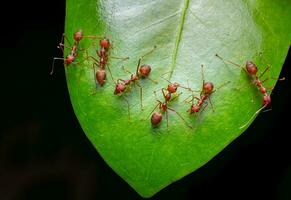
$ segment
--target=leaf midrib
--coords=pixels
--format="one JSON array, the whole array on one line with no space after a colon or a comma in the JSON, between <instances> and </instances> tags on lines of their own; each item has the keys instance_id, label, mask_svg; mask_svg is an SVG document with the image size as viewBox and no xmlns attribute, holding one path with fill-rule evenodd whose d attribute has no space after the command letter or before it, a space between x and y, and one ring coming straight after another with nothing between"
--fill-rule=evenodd
<instances>
[{"instance_id":1,"label":"leaf midrib","mask_svg":"<svg viewBox=\"0 0 291 200\"><path fill-rule=\"evenodd\" d=\"M184 0L184 6L182 10L181 17L179 24L178 32L176 38L175 44L172 56L172 62L169 77L168 81L169 80L170 80L173 74L174 70L176 66L177 55L178 53L179 46L181 39L184 26L185 21L185 17L188 9L189 3L190 0Z\"/></svg>"}]
</instances>

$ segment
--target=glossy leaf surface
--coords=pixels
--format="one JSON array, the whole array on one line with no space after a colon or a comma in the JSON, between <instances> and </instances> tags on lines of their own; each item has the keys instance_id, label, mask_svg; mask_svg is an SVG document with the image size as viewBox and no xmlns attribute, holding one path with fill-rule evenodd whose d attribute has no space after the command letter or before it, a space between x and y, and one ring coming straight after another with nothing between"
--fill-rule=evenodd
<instances>
[{"instance_id":1,"label":"glossy leaf surface","mask_svg":"<svg viewBox=\"0 0 291 200\"><path fill-rule=\"evenodd\" d=\"M253 60L258 66L260 74L269 63L271 69L261 78L278 77L290 44L290 33L291 3L287 0L267 0L263 1L247 0L228 1L224 0L157 0L153 1L135 0L67 0L66 23L66 34L72 42L72 34L80 28L87 35L106 36L113 43L109 58L109 64L114 80L130 78L130 74L123 71L122 65L134 73L139 58L157 45L157 49L142 60L142 64L149 64L152 68L150 79L158 80L158 85L145 78L139 82L143 88L143 100L144 110L141 110L140 91L139 86L133 86L125 96L130 105L131 120L129 120L126 100L113 94L115 86L107 68L107 83L102 87L95 85L91 59L86 59L86 51L80 51L77 59L78 63L66 67L66 77L73 107L83 129L87 136L110 167L135 189L142 197L149 197L171 183L194 171L212 158L247 128L254 114L262 106L262 97L245 72L237 67L223 62L214 55L218 54L243 66L246 60ZM183 93L168 105L179 112L193 128L189 129L176 113L169 111L168 130L165 113L160 127L152 129L149 115L157 103L156 98L163 101L160 89L168 84L166 80L187 86L188 82L192 90L200 90L202 84L201 65L204 65L205 80L213 83L216 90L211 96L212 108L210 102L199 115L190 115L186 112L192 104L183 102L192 93L182 88L178 88L178 93ZM98 58L95 52L100 41L84 38L80 43L80 47L88 50L88 54ZM272 88L276 81L271 78L265 85ZM127 57L131 59L122 61L112 57ZM153 93L157 90L157 98Z\"/></svg>"}]
</instances>

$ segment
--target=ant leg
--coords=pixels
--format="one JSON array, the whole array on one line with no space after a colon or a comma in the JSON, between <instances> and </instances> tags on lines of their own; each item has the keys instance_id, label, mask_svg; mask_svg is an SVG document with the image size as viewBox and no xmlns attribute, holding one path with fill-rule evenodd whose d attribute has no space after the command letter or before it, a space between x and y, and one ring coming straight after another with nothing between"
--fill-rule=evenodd
<instances>
[{"instance_id":1,"label":"ant leg","mask_svg":"<svg viewBox=\"0 0 291 200\"><path fill-rule=\"evenodd\" d=\"M153 92L155 95L156 96L157 91L164 89L165 88L161 88L161 89L154 90ZM156 99L157 99L157 98L156 97Z\"/></svg>"},{"instance_id":2,"label":"ant leg","mask_svg":"<svg viewBox=\"0 0 291 200\"><path fill-rule=\"evenodd\" d=\"M210 95L209 98L208 96L209 102L211 106L213 113L214 111L214 109L211 99Z\"/></svg>"},{"instance_id":3,"label":"ant leg","mask_svg":"<svg viewBox=\"0 0 291 200\"><path fill-rule=\"evenodd\" d=\"M164 74L165 75L173 72L173 70L166 72L162 74L161 73L161 78L162 78L168 82L170 82L164 78Z\"/></svg>"},{"instance_id":4,"label":"ant leg","mask_svg":"<svg viewBox=\"0 0 291 200\"><path fill-rule=\"evenodd\" d=\"M69 45L70 46L72 46L69 40L65 34L63 32L61 40L58 46L59 47L62 49L63 52L63 48L61 46L65 47L64 46L64 38Z\"/></svg>"},{"instance_id":5,"label":"ant leg","mask_svg":"<svg viewBox=\"0 0 291 200\"><path fill-rule=\"evenodd\" d=\"M264 70L258 77L261 78L270 68L270 66L267 66Z\"/></svg>"},{"instance_id":6,"label":"ant leg","mask_svg":"<svg viewBox=\"0 0 291 200\"><path fill-rule=\"evenodd\" d=\"M90 58L95 62L99 64L99 62L95 57L91 56L88 57Z\"/></svg>"},{"instance_id":7,"label":"ant leg","mask_svg":"<svg viewBox=\"0 0 291 200\"><path fill-rule=\"evenodd\" d=\"M266 82L270 79L268 76L267 78L261 81L261 83L265 83Z\"/></svg>"},{"instance_id":8,"label":"ant leg","mask_svg":"<svg viewBox=\"0 0 291 200\"><path fill-rule=\"evenodd\" d=\"M53 61L51 70L50 74L51 76L54 72L55 59L56 60L61 60L65 61L65 59L63 58L53 58Z\"/></svg>"},{"instance_id":9,"label":"ant leg","mask_svg":"<svg viewBox=\"0 0 291 200\"><path fill-rule=\"evenodd\" d=\"M139 58L136 69L136 75L137 77L139 73L138 72L140 67L141 59L143 58Z\"/></svg>"},{"instance_id":10,"label":"ant leg","mask_svg":"<svg viewBox=\"0 0 291 200\"><path fill-rule=\"evenodd\" d=\"M101 39L103 37L99 36L87 35L89 36L83 36L83 38L97 39Z\"/></svg>"},{"instance_id":11,"label":"ant leg","mask_svg":"<svg viewBox=\"0 0 291 200\"><path fill-rule=\"evenodd\" d=\"M231 82L232 81L227 81L225 82L219 86L218 85L217 89L213 90L213 92L211 93L213 93L220 89Z\"/></svg>"},{"instance_id":12,"label":"ant leg","mask_svg":"<svg viewBox=\"0 0 291 200\"><path fill-rule=\"evenodd\" d=\"M189 95L185 100L184 98L183 102L188 103L192 102L193 103L194 98L193 94L191 95ZM187 102L187 101L189 98L190 97L192 96L192 99L191 100Z\"/></svg>"},{"instance_id":13,"label":"ant leg","mask_svg":"<svg viewBox=\"0 0 291 200\"><path fill-rule=\"evenodd\" d=\"M140 88L140 96L141 106L141 110L143 110L143 92L142 94L143 90L142 92L142 86L137 82L134 83Z\"/></svg>"},{"instance_id":14,"label":"ant leg","mask_svg":"<svg viewBox=\"0 0 291 200\"><path fill-rule=\"evenodd\" d=\"M166 119L167 131L169 126L168 123L168 107L165 112L166 114Z\"/></svg>"},{"instance_id":15,"label":"ant leg","mask_svg":"<svg viewBox=\"0 0 291 200\"><path fill-rule=\"evenodd\" d=\"M169 83L171 84L171 82L164 77L163 76L164 74L160 77ZM165 74L166 74L166 73L165 72Z\"/></svg>"},{"instance_id":16,"label":"ant leg","mask_svg":"<svg viewBox=\"0 0 291 200\"><path fill-rule=\"evenodd\" d=\"M107 65L108 70L110 74L110 76L113 82L114 82L114 79L109 65Z\"/></svg>"},{"instance_id":17,"label":"ant leg","mask_svg":"<svg viewBox=\"0 0 291 200\"><path fill-rule=\"evenodd\" d=\"M152 110L147 118L149 118L151 115L156 109L160 104L161 104L163 103L158 100L157 101L158 103L156 105L153 110Z\"/></svg>"},{"instance_id":18,"label":"ant leg","mask_svg":"<svg viewBox=\"0 0 291 200\"><path fill-rule=\"evenodd\" d=\"M206 105L203 107L202 108L200 111L201 114L208 105L208 102L206 100L205 103Z\"/></svg>"},{"instance_id":19,"label":"ant leg","mask_svg":"<svg viewBox=\"0 0 291 200\"><path fill-rule=\"evenodd\" d=\"M127 69L123 66L122 65L122 70L127 73L131 75L133 74Z\"/></svg>"},{"instance_id":20,"label":"ant leg","mask_svg":"<svg viewBox=\"0 0 291 200\"><path fill-rule=\"evenodd\" d=\"M262 59L264 63L268 63L267 66L267 68L270 68L271 65L269 63L265 58L263 55L263 52L261 51L257 54L259 54L260 59Z\"/></svg>"},{"instance_id":21,"label":"ant leg","mask_svg":"<svg viewBox=\"0 0 291 200\"><path fill-rule=\"evenodd\" d=\"M61 42L63 45L64 40L71 46L72 46L67 36L63 33Z\"/></svg>"},{"instance_id":22,"label":"ant leg","mask_svg":"<svg viewBox=\"0 0 291 200\"><path fill-rule=\"evenodd\" d=\"M64 47L63 49L64 45L62 43L58 43L60 44L56 47L59 49L61 49L61 50L64 55Z\"/></svg>"},{"instance_id":23,"label":"ant leg","mask_svg":"<svg viewBox=\"0 0 291 200\"><path fill-rule=\"evenodd\" d=\"M173 109L168 107L167 109L168 109L174 112L179 116L182 121L184 121L184 122L188 127L192 129L193 127L186 122L186 121L182 116L182 115Z\"/></svg>"},{"instance_id":24,"label":"ant leg","mask_svg":"<svg viewBox=\"0 0 291 200\"><path fill-rule=\"evenodd\" d=\"M101 56L98 50L95 51L99 58L101 57Z\"/></svg>"},{"instance_id":25,"label":"ant leg","mask_svg":"<svg viewBox=\"0 0 291 200\"><path fill-rule=\"evenodd\" d=\"M127 105L128 109L127 107L128 111L128 119L130 122L131 117L130 112L130 105L127 99L124 95L121 95L122 98L126 101Z\"/></svg>"},{"instance_id":26,"label":"ant leg","mask_svg":"<svg viewBox=\"0 0 291 200\"><path fill-rule=\"evenodd\" d=\"M148 79L155 84L158 84L158 81L154 80L149 77L146 78Z\"/></svg>"},{"instance_id":27,"label":"ant leg","mask_svg":"<svg viewBox=\"0 0 291 200\"><path fill-rule=\"evenodd\" d=\"M180 93L174 97L169 100L172 101L179 97L182 93L183 92Z\"/></svg>"},{"instance_id":28,"label":"ant leg","mask_svg":"<svg viewBox=\"0 0 291 200\"><path fill-rule=\"evenodd\" d=\"M110 56L111 59L117 59L124 60L128 60L130 58L128 57L118 57Z\"/></svg>"},{"instance_id":29,"label":"ant leg","mask_svg":"<svg viewBox=\"0 0 291 200\"><path fill-rule=\"evenodd\" d=\"M56 47L62 50L62 52L64 52L64 48L70 49L73 47L69 46L65 46L64 44L60 43L58 43L60 44Z\"/></svg>"},{"instance_id":30,"label":"ant leg","mask_svg":"<svg viewBox=\"0 0 291 200\"><path fill-rule=\"evenodd\" d=\"M166 99L166 96L164 90L166 89L163 88L161 89L164 99Z\"/></svg>"},{"instance_id":31,"label":"ant leg","mask_svg":"<svg viewBox=\"0 0 291 200\"><path fill-rule=\"evenodd\" d=\"M95 63L93 63L92 67L93 65L93 68L94 78L96 86L96 89L98 84L98 83L96 79L96 66L99 66Z\"/></svg>"},{"instance_id":32,"label":"ant leg","mask_svg":"<svg viewBox=\"0 0 291 200\"><path fill-rule=\"evenodd\" d=\"M267 87L268 86L264 87L267 88L271 93L273 91L274 87Z\"/></svg>"},{"instance_id":33,"label":"ant leg","mask_svg":"<svg viewBox=\"0 0 291 200\"><path fill-rule=\"evenodd\" d=\"M191 103L194 104L194 99L199 100L200 100L200 99L192 94L193 95L189 95L185 100L182 100L187 103L193 102ZM187 102L186 100L190 97L192 96L192 99L191 100Z\"/></svg>"}]
</instances>

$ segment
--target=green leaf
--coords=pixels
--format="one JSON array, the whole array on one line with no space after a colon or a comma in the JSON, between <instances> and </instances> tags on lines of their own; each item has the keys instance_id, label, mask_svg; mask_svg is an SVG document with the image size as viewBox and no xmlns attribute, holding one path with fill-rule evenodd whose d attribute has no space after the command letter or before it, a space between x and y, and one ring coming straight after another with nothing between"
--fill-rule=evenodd
<instances>
[{"instance_id":1,"label":"green leaf","mask_svg":"<svg viewBox=\"0 0 291 200\"><path fill-rule=\"evenodd\" d=\"M84 51L79 51L78 63L66 67L66 74L69 91L73 107L83 129L87 136L110 167L143 197L149 197L173 182L192 172L206 163L243 132L254 118L251 117L262 105L262 97L245 72L237 67L223 62L215 56L216 53L243 66L246 60L255 61L261 73L269 63L272 68L261 78L278 77L290 44L291 20L291 4L289 0L267 0L263 1L247 0L228 1L224 0L157 0L153 1L135 0L67 0L66 23L66 34L72 42L72 34L79 29L83 30L84 35L98 35L108 37L113 44L110 55L109 64L114 78L127 79L131 76L122 70L122 65L134 72L139 58L156 45L157 49L141 61L152 66L151 78L157 80L157 85L146 79L142 80L144 111L140 110L140 95L138 87L133 87L126 97L130 105L131 118L129 122L126 101L121 97L114 95L114 83L111 79L107 70L107 84L96 89L91 60L86 60ZM189 84L195 90L202 89L201 64L204 64L205 80L213 82L215 89L227 81L231 81L211 95L214 112L209 105L198 116L190 115L186 112L191 105L182 101L192 93L179 87L178 92L184 93L169 105L180 113L193 128L188 128L178 115L169 111L169 127L167 131L165 114L160 127L152 129L149 117L151 111L157 103L153 91L158 89L157 98L163 100L160 89L169 83L160 77L164 74L167 80L185 85ZM89 54L97 57L95 50L100 48L93 45L99 41L85 38L80 43L81 48L87 48ZM115 56L129 56L130 60L122 61L111 58ZM264 85L274 87L276 80L271 79Z\"/></svg>"}]
</instances>

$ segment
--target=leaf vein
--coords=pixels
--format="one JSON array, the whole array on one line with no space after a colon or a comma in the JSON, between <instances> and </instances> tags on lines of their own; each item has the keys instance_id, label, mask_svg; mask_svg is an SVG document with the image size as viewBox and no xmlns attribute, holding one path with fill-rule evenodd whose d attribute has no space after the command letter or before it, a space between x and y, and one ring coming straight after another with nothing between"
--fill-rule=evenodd
<instances>
[{"instance_id":1,"label":"leaf vein","mask_svg":"<svg viewBox=\"0 0 291 200\"><path fill-rule=\"evenodd\" d=\"M176 38L175 45L172 58L172 63L169 76L169 80L170 80L173 74L176 64L177 57L179 46L181 39L184 26L185 21L185 17L189 6L189 1L191 0L185 0L184 2L184 6L182 10L181 17L181 19L179 25L178 33Z\"/></svg>"}]
</instances>

